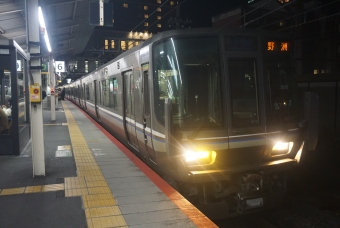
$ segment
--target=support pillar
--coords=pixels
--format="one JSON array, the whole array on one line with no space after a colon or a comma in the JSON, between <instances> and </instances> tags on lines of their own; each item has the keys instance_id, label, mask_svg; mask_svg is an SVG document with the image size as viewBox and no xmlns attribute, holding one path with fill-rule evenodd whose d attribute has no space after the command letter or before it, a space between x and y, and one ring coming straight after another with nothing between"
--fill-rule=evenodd
<instances>
[{"instance_id":1,"label":"support pillar","mask_svg":"<svg viewBox=\"0 0 340 228\"><path fill-rule=\"evenodd\" d=\"M53 58L52 53L50 53L49 58L49 73L51 84L51 94L50 98L51 104L51 121L56 121L55 103L55 95L56 91L55 84L55 78L54 71ZM53 94L52 92L53 89Z\"/></svg>"},{"instance_id":2,"label":"support pillar","mask_svg":"<svg viewBox=\"0 0 340 228\"><path fill-rule=\"evenodd\" d=\"M26 6L27 28L27 33L28 51L30 55L30 68L29 70L32 76L30 84L36 83L40 85L42 84L41 75L40 43L39 30L38 5L38 0L25 1ZM45 162L44 145L43 122L43 111L42 102L38 103L30 103L31 121L32 150L33 173L33 177L38 176L45 176Z\"/></svg>"}]
</instances>

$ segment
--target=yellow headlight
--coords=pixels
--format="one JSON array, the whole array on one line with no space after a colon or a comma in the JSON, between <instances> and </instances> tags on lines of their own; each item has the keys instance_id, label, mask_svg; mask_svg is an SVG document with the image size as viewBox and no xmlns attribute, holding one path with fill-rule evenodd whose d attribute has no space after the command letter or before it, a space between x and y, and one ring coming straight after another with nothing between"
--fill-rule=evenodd
<instances>
[{"instance_id":1,"label":"yellow headlight","mask_svg":"<svg viewBox=\"0 0 340 228\"><path fill-rule=\"evenodd\" d=\"M185 157L185 161L190 163L192 162L196 162L200 164L211 164L215 162L216 156L216 152L214 151L191 151L187 150L184 155Z\"/></svg>"},{"instance_id":2,"label":"yellow headlight","mask_svg":"<svg viewBox=\"0 0 340 228\"><path fill-rule=\"evenodd\" d=\"M294 144L293 142L278 142L273 146L272 151L272 155L282 155L290 153L291 150Z\"/></svg>"}]
</instances>

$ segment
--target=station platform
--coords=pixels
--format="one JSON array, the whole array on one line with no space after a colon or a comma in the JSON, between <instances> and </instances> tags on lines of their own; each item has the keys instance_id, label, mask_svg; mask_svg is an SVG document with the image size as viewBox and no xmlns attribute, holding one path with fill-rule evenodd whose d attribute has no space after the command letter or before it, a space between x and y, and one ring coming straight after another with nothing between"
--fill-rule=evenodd
<instances>
[{"instance_id":1,"label":"station platform","mask_svg":"<svg viewBox=\"0 0 340 228\"><path fill-rule=\"evenodd\" d=\"M90 227L146 227L150 228L169 227L218 227L198 210L147 166L136 156L85 113L71 102L66 100L59 102L56 112L56 121L51 122L51 110L43 109L45 161L46 176L33 177L33 168L31 147L29 143L20 156L6 156L0 157L0 227L50 227Z\"/></svg>"}]
</instances>

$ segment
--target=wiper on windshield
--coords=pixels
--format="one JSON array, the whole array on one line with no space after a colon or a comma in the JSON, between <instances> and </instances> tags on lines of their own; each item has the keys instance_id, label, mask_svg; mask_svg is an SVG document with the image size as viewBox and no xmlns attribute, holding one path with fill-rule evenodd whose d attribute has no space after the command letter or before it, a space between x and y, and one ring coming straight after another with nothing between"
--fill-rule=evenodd
<instances>
[{"instance_id":1,"label":"wiper on windshield","mask_svg":"<svg viewBox=\"0 0 340 228\"><path fill-rule=\"evenodd\" d=\"M204 122L207 118L208 117L202 117L200 122L199 125L188 138L188 139L193 140L196 136L197 134L200 130Z\"/></svg>"}]
</instances>

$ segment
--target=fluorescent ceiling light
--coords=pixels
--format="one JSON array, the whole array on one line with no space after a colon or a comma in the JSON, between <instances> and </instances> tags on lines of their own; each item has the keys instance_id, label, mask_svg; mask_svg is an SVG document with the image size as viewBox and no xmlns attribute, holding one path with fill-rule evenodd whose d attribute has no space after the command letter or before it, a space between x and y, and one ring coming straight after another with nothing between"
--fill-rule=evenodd
<instances>
[{"instance_id":1,"label":"fluorescent ceiling light","mask_svg":"<svg viewBox=\"0 0 340 228\"><path fill-rule=\"evenodd\" d=\"M49 53L50 52L52 51L50 44L48 35L44 19L41 7L39 5L38 10L38 12L40 27L44 29L45 30L44 35L45 42Z\"/></svg>"}]
</instances>

